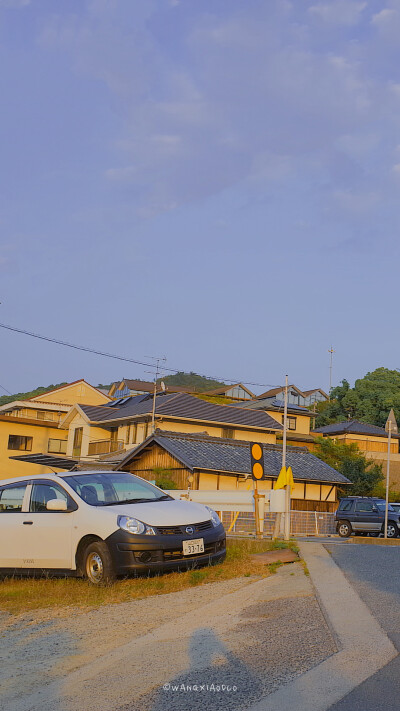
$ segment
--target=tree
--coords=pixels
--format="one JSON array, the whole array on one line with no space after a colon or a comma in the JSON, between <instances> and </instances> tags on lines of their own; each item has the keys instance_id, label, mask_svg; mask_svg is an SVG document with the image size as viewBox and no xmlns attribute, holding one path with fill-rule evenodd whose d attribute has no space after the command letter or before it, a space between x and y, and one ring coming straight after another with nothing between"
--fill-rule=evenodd
<instances>
[{"instance_id":1,"label":"tree","mask_svg":"<svg viewBox=\"0 0 400 711\"><path fill-rule=\"evenodd\" d=\"M355 443L348 444L335 442L332 438L317 437L316 442L316 446L313 454L334 468L349 479L354 484L350 487L344 487L339 490L343 493L350 493L351 495L366 496L371 496L376 488L383 482L382 466L371 460L366 458L360 451Z\"/></svg>"},{"instance_id":2,"label":"tree","mask_svg":"<svg viewBox=\"0 0 400 711\"><path fill-rule=\"evenodd\" d=\"M318 404L317 409L316 428L329 424L349 419L354 419L381 427L384 426L391 408L393 408L397 419L400 419L400 372L382 367L366 374L363 378L355 381L354 388L351 388L347 380L342 380L341 384L331 390L331 401Z\"/></svg>"}]
</instances>

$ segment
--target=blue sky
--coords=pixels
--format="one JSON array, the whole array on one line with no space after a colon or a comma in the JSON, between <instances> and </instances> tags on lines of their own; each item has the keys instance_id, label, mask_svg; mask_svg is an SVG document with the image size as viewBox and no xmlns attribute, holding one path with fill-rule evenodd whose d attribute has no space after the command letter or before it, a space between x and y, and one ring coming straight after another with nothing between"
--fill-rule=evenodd
<instances>
[{"instance_id":1,"label":"blue sky","mask_svg":"<svg viewBox=\"0 0 400 711\"><path fill-rule=\"evenodd\" d=\"M280 384L286 375L301 388L328 387L329 346L334 346L334 383L346 376L351 381L380 366L400 368L398 315L400 152L400 1L318 0L88 0L0 0L1 175L0 180L0 319L2 323L134 358L165 355L168 367L257 383ZM82 377L96 384L124 377L152 378L144 369L81 353L1 330L0 383L11 392Z\"/></svg>"}]
</instances>

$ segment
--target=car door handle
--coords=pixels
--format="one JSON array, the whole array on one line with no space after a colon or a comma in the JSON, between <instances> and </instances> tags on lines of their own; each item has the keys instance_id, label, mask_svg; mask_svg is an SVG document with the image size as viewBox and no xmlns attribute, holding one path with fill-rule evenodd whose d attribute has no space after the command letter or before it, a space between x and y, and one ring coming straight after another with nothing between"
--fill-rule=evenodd
<instances>
[{"instance_id":1,"label":"car door handle","mask_svg":"<svg viewBox=\"0 0 400 711\"><path fill-rule=\"evenodd\" d=\"M33 525L33 521L25 521L24 520L23 525Z\"/></svg>"}]
</instances>

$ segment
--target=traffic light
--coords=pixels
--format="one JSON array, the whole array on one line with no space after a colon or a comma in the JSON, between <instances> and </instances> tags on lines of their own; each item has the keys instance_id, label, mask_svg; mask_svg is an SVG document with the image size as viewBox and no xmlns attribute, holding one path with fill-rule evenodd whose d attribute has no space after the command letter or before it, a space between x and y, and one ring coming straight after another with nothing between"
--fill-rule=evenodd
<instances>
[{"instance_id":1,"label":"traffic light","mask_svg":"<svg viewBox=\"0 0 400 711\"><path fill-rule=\"evenodd\" d=\"M251 468L252 478L255 480L260 480L265 478L264 467L264 462L263 451L262 446L258 443L250 443L251 464Z\"/></svg>"}]
</instances>

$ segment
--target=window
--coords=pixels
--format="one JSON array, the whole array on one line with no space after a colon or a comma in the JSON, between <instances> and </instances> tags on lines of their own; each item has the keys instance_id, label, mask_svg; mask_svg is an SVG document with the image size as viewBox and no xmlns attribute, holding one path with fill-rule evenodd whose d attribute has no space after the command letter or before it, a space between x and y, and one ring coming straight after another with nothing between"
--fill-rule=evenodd
<instances>
[{"instance_id":1,"label":"window","mask_svg":"<svg viewBox=\"0 0 400 711\"><path fill-rule=\"evenodd\" d=\"M349 502L349 500L341 503L339 507L340 511L349 511L351 510L353 505L353 501L351 499Z\"/></svg>"},{"instance_id":2,"label":"window","mask_svg":"<svg viewBox=\"0 0 400 711\"><path fill-rule=\"evenodd\" d=\"M288 429L291 430L296 430L296 424L297 418L288 416L287 419L288 425Z\"/></svg>"},{"instance_id":3,"label":"window","mask_svg":"<svg viewBox=\"0 0 400 711\"><path fill-rule=\"evenodd\" d=\"M66 502L68 508L74 507L74 503L65 490L56 483L54 482L44 482L40 481L33 484L30 503L30 512L39 513L56 513L47 510L47 502L53 499L58 499Z\"/></svg>"},{"instance_id":4,"label":"window","mask_svg":"<svg viewBox=\"0 0 400 711\"><path fill-rule=\"evenodd\" d=\"M22 506L26 488L26 485L17 486L6 488L0 491L0 513L5 513L22 512Z\"/></svg>"},{"instance_id":5,"label":"window","mask_svg":"<svg viewBox=\"0 0 400 711\"><path fill-rule=\"evenodd\" d=\"M137 439L137 425L136 423L131 425L131 429L132 433L131 441L132 443L136 443Z\"/></svg>"},{"instance_id":6,"label":"window","mask_svg":"<svg viewBox=\"0 0 400 711\"><path fill-rule=\"evenodd\" d=\"M374 507L373 503L366 501L360 501L356 502L356 511L365 512L372 512Z\"/></svg>"},{"instance_id":7,"label":"window","mask_svg":"<svg viewBox=\"0 0 400 711\"><path fill-rule=\"evenodd\" d=\"M45 411L38 410L37 412L36 410L36 415L37 419L55 421L53 420L57 419L56 413Z\"/></svg>"},{"instance_id":8,"label":"window","mask_svg":"<svg viewBox=\"0 0 400 711\"><path fill-rule=\"evenodd\" d=\"M232 428L222 428L221 431L221 436L224 438L234 439L235 433L234 429Z\"/></svg>"},{"instance_id":9,"label":"window","mask_svg":"<svg viewBox=\"0 0 400 711\"><path fill-rule=\"evenodd\" d=\"M131 429L129 425L126 428L126 434L125 443L128 444L129 444L130 440L130 429Z\"/></svg>"},{"instance_id":10,"label":"window","mask_svg":"<svg viewBox=\"0 0 400 711\"><path fill-rule=\"evenodd\" d=\"M74 432L73 449L73 456L77 456L80 457L82 445L83 429L83 427L77 427L79 428L75 428Z\"/></svg>"},{"instance_id":11,"label":"window","mask_svg":"<svg viewBox=\"0 0 400 711\"><path fill-rule=\"evenodd\" d=\"M78 472L73 476L65 476L68 483L87 504L94 506L104 506L116 504L126 501L130 503L134 500L138 500L157 501L164 498L167 499L167 495L162 495L162 493L148 482L127 472L96 472L81 474Z\"/></svg>"},{"instance_id":12,"label":"window","mask_svg":"<svg viewBox=\"0 0 400 711\"><path fill-rule=\"evenodd\" d=\"M22 451L32 451L32 445L33 437L25 436L13 435L9 435L8 444L8 449Z\"/></svg>"},{"instance_id":13,"label":"window","mask_svg":"<svg viewBox=\"0 0 400 711\"><path fill-rule=\"evenodd\" d=\"M67 450L67 440L65 440L49 438L48 443L48 453L65 454L66 454Z\"/></svg>"}]
</instances>

